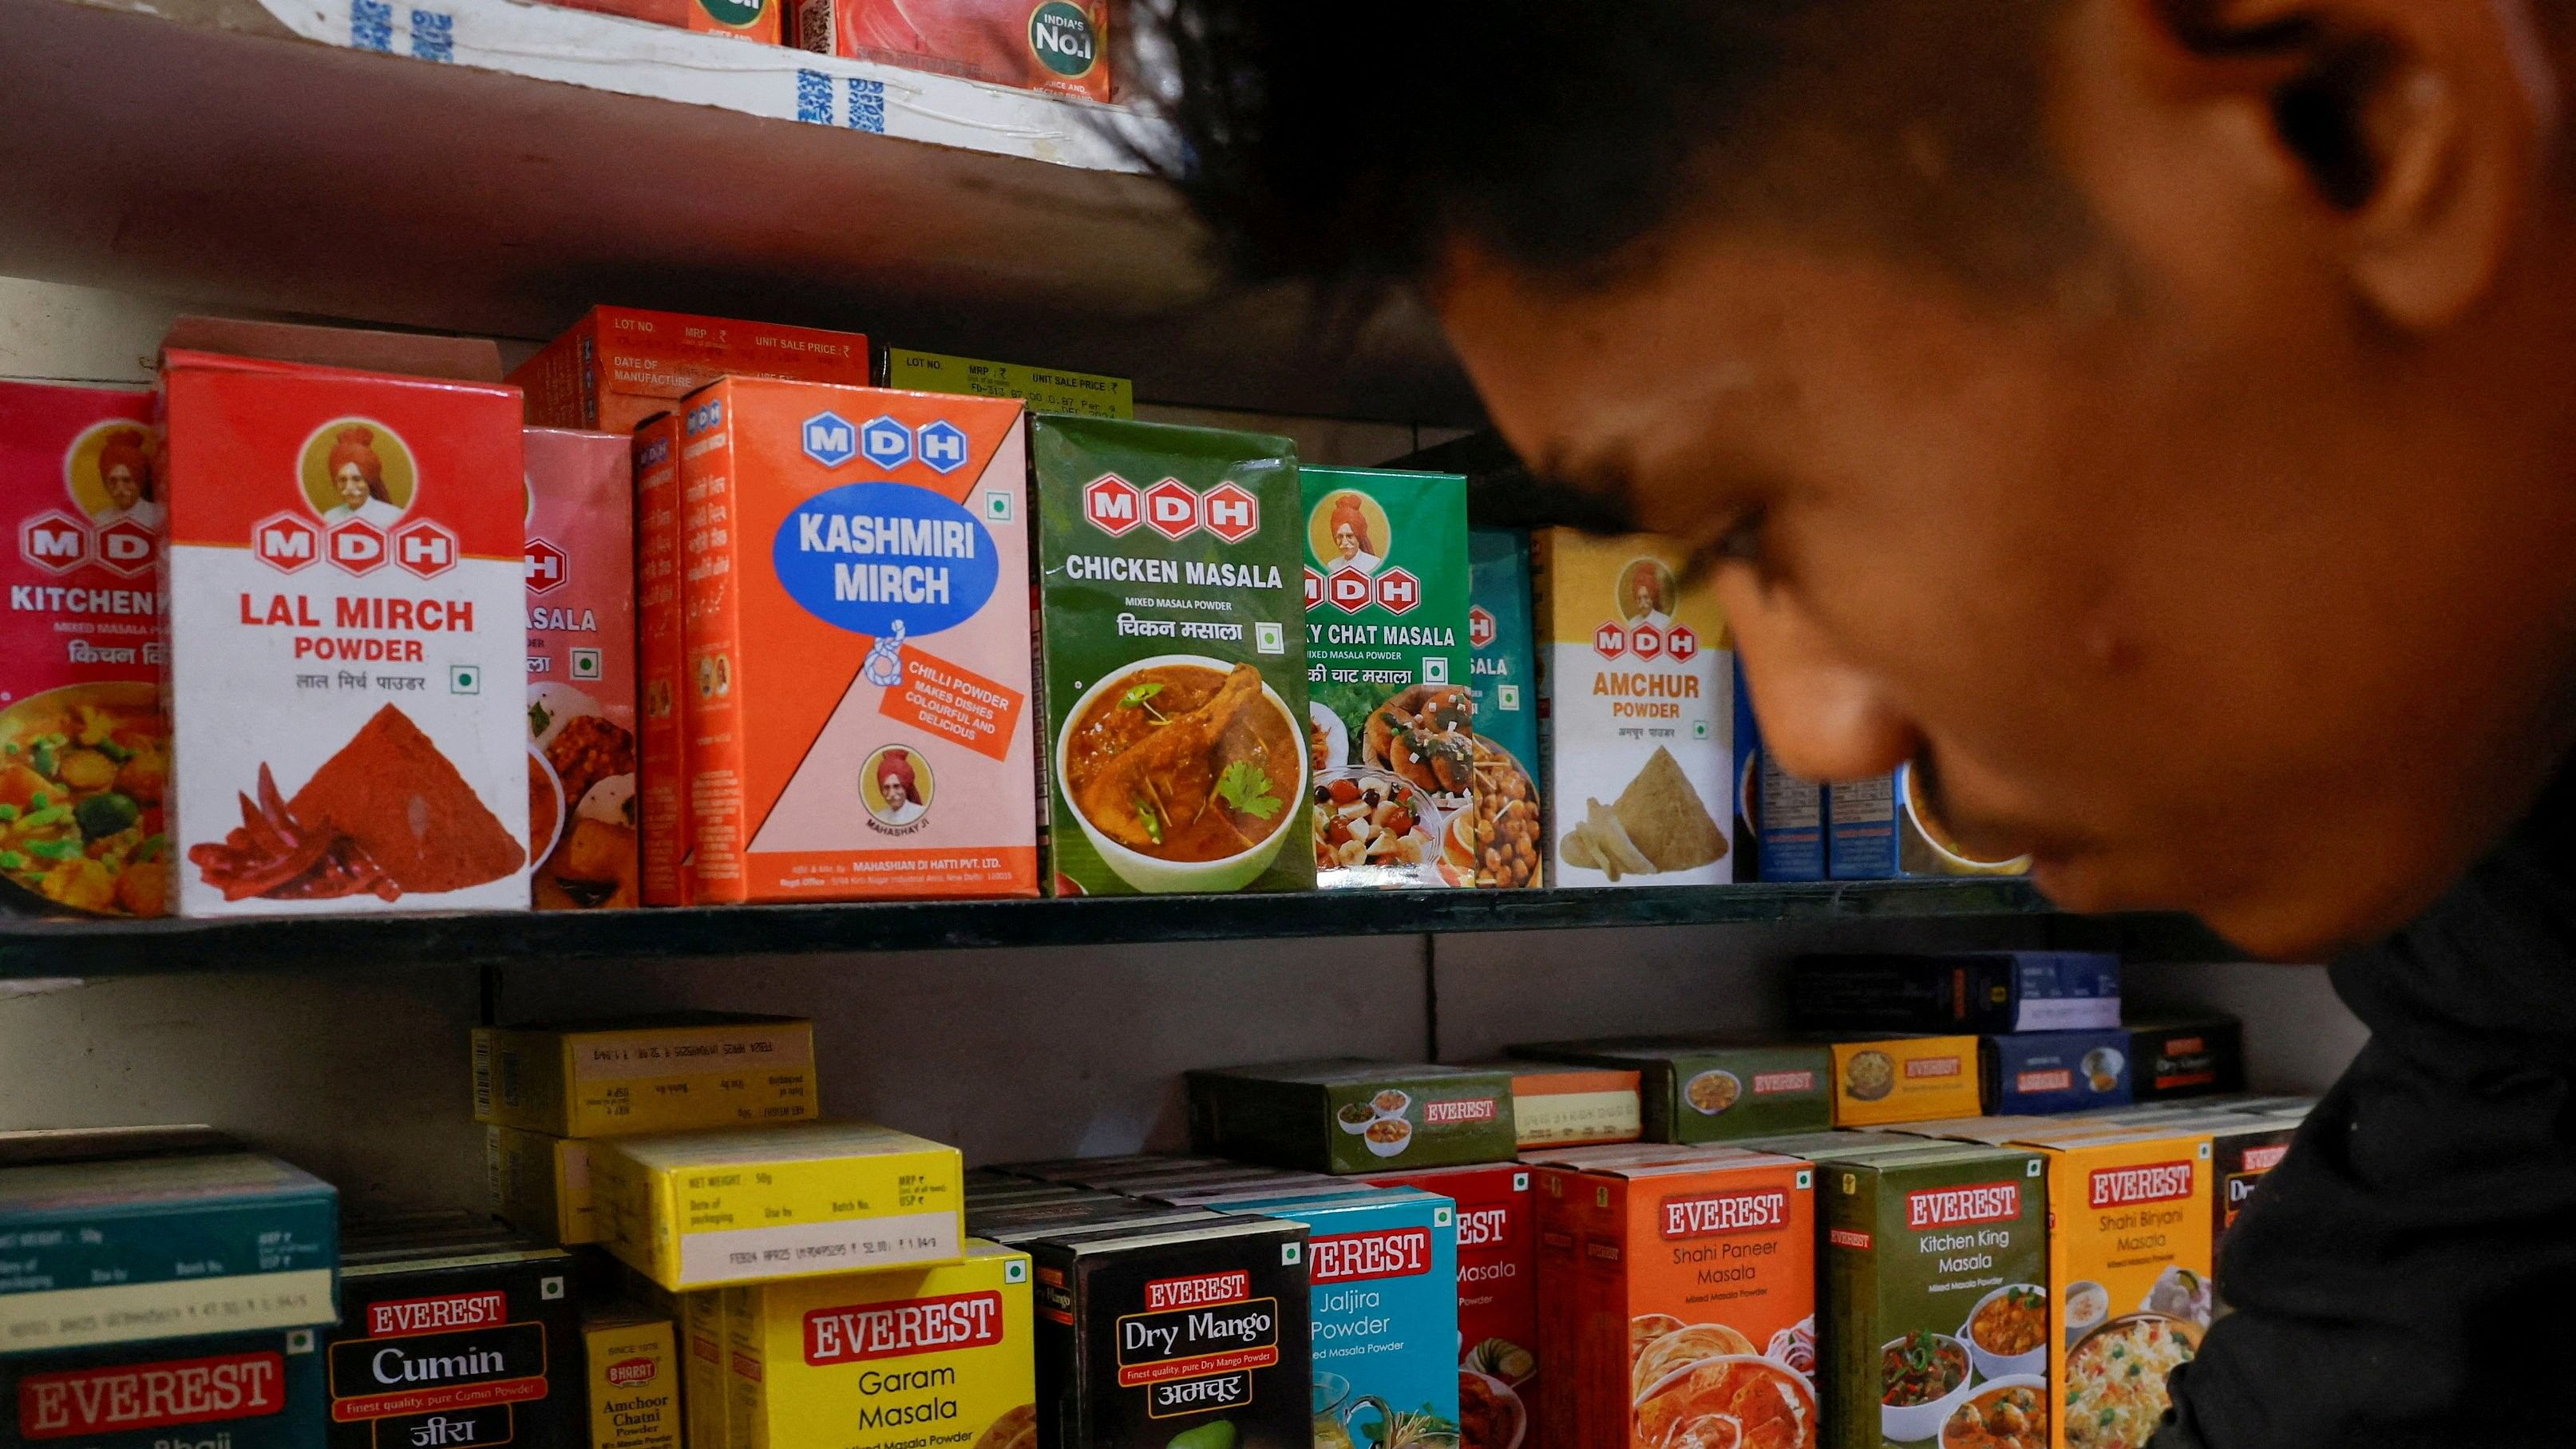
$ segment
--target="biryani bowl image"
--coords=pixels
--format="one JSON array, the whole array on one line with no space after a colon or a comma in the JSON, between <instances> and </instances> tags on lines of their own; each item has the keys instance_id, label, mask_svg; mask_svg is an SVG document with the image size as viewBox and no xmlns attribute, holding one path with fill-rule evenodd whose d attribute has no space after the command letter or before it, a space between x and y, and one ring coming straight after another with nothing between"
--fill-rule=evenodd
<instances>
[{"instance_id":1,"label":"biryani bowl image","mask_svg":"<svg viewBox=\"0 0 2576 1449\"><path fill-rule=\"evenodd\" d=\"M1292 812L1308 793L1309 765L1304 724L1254 667L1197 655L1167 654L1133 661L1091 685L1068 711L1053 747L1058 792L1085 836L1114 874L1141 893L1228 892L1247 886L1267 871L1287 840Z\"/></svg>"},{"instance_id":2,"label":"biryani bowl image","mask_svg":"<svg viewBox=\"0 0 2576 1449\"><path fill-rule=\"evenodd\" d=\"M1723 858L1728 850L1726 835L1669 749L1660 745L1612 805L1587 798L1583 817L1560 839L1559 858L1565 864L1603 872L1614 884L1627 875L1647 876L1700 869Z\"/></svg>"}]
</instances>

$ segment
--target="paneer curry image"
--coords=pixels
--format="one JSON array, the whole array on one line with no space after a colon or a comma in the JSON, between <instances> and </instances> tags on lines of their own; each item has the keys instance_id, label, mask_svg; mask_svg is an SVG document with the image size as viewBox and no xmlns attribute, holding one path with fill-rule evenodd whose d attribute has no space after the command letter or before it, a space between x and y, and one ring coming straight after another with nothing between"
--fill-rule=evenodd
<instances>
[{"instance_id":1,"label":"paneer curry image","mask_svg":"<svg viewBox=\"0 0 2576 1449\"><path fill-rule=\"evenodd\" d=\"M1142 890L1233 890L1259 874L1276 852L1305 786L1306 752L1287 708L1254 668L1184 655L1143 661L1094 687L1068 719L1059 751L1061 789L1085 832L1122 879Z\"/></svg>"},{"instance_id":2,"label":"paneer curry image","mask_svg":"<svg viewBox=\"0 0 2576 1449\"><path fill-rule=\"evenodd\" d=\"M52 907L115 915L157 916L166 910L168 846L162 823L163 794L169 768L168 732L151 683L105 682L69 686L36 694L0 709L0 877Z\"/></svg>"}]
</instances>

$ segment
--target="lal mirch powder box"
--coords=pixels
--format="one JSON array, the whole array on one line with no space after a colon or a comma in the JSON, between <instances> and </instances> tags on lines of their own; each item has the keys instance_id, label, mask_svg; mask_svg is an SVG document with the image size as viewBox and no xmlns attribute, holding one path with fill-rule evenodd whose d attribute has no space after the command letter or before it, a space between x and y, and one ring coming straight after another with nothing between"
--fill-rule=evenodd
<instances>
[{"instance_id":1,"label":"lal mirch powder box","mask_svg":"<svg viewBox=\"0 0 2576 1449\"><path fill-rule=\"evenodd\" d=\"M473 1102L477 1122L578 1138L773 1124L811 1118L817 1111L811 1023L805 1019L716 1013L673 1013L602 1021L474 1028L472 1043Z\"/></svg>"},{"instance_id":2,"label":"lal mirch powder box","mask_svg":"<svg viewBox=\"0 0 2576 1449\"><path fill-rule=\"evenodd\" d=\"M531 849L536 909L630 908L640 903L638 862L633 443L627 436L532 428L524 432L528 509L525 544Z\"/></svg>"},{"instance_id":3,"label":"lal mirch powder box","mask_svg":"<svg viewBox=\"0 0 2576 1449\"><path fill-rule=\"evenodd\" d=\"M169 823L180 857L175 900L181 915L528 908L529 770L523 692L526 652L523 447L516 390L173 351L163 354L165 432L170 439L167 578L172 620L169 701L175 754Z\"/></svg>"},{"instance_id":4,"label":"lal mirch powder box","mask_svg":"<svg viewBox=\"0 0 2576 1449\"><path fill-rule=\"evenodd\" d=\"M729 377L690 397L685 413L681 476L688 509L683 590L694 899L699 903L1038 894L1034 676L1029 615L1025 421L1019 402Z\"/></svg>"},{"instance_id":5,"label":"lal mirch powder box","mask_svg":"<svg viewBox=\"0 0 2576 1449\"><path fill-rule=\"evenodd\" d=\"M169 742L157 692L167 644L155 576L165 507L151 393L0 381L0 518L14 524L14 546L0 557L10 607L0 620L0 794L0 903L20 909L70 909L110 915L155 916L166 911L172 858L164 822Z\"/></svg>"}]
</instances>

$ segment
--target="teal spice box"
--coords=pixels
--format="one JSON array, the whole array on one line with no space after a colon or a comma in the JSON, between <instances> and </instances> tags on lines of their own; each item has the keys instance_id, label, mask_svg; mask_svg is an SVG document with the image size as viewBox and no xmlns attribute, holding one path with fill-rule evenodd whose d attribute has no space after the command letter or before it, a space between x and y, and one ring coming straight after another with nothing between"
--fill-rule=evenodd
<instances>
[{"instance_id":1,"label":"teal spice box","mask_svg":"<svg viewBox=\"0 0 2576 1449\"><path fill-rule=\"evenodd\" d=\"M1228 1211L1259 1213L1307 1225L1312 1327L1313 1427L1315 1449L1368 1449L1368 1445L1457 1443L1459 1412L1456 1207L1449 1198L1405 1188L1364 1190L1339 1198L1229 1201Z\"/></svg>"}]
</instances>

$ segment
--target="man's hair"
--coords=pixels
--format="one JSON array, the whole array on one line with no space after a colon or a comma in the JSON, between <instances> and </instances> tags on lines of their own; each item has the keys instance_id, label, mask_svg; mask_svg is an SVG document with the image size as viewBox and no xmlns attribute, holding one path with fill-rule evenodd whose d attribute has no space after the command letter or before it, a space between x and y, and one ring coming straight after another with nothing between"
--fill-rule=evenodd
<instances>
[{"instance_id":1,"label":"man's hair","mask_svg":"<svg viewBox=\"0 0 2576 1449\"><path fill-rule=\"evenodd\" d=\"M1314 278L1361 289L1426 280L1459 242L1531 273L1579 285L1607 279L1644 258L1658 228L1685 215L1794 229L1802 239L1924 259L1977 284L2013 283L2053 267L2083 230L2081 206L2047 163L2041 73L2049 27L2063 0L1516 0L1384 0L1366 5L1250 0L1149 0L1178 65L1179 93L1172 110L1186 149L1177 179L1235 271L1246 279Z\"/></svg>"}]
</instances>

